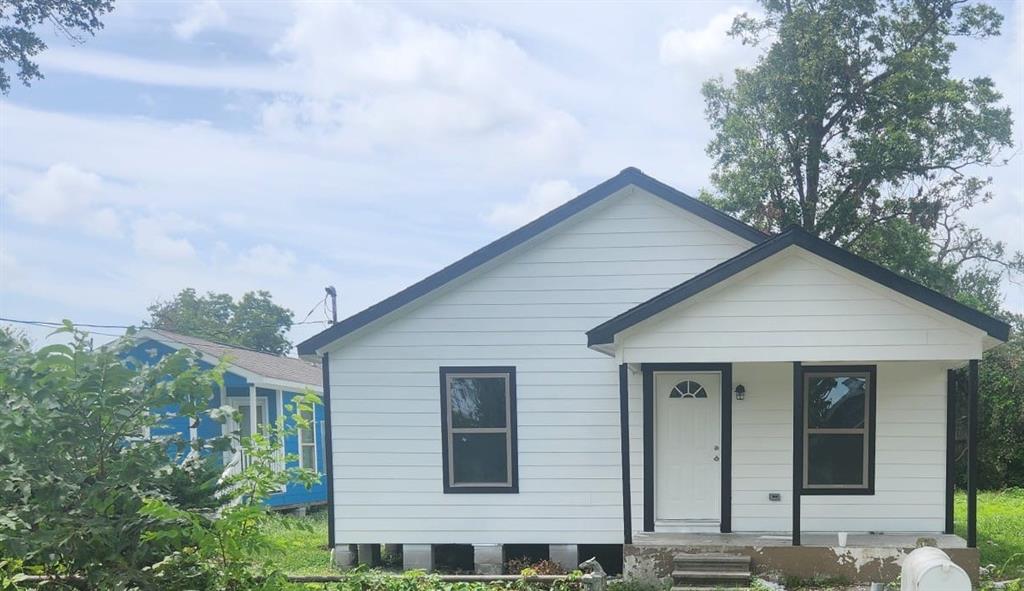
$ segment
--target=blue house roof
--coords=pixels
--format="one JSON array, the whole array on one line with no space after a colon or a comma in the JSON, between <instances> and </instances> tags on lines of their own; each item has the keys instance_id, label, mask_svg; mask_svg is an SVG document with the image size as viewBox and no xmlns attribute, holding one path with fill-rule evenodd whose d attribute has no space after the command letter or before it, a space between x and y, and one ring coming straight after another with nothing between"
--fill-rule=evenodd
<instances>
[{"instance_id":1,"label":"blue house roof","mask_svg":"<svg viewBox=\"0 0 1024 591\"><path fill-rule=\"evenodd\" d=\"M275 355L186 335L162 329L147 328L138 332L134 338L138 340L152 339L177 349L182 348L192 349L216 361L226 361L233 372L248 378L258 377L268 385L279 385L285 387L308 387L318 391L322 390L322 371L319 365L298 358Z\"/></svg>"}]
</instances>

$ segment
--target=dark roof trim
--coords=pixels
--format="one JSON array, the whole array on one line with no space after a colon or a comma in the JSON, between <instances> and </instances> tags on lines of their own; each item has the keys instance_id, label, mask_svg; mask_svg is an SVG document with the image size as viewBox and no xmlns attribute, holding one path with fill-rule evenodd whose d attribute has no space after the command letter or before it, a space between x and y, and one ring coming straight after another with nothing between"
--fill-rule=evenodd
<instances>
[{"instance_id":1,"label":"dark roof trim","mask_svg":"<svg viewBox=\"0 0 1024 591\"><path fill-rule=\"evenodd\" d=\"M967 306L814 236L799 227L791 226L783 232L712 268L603 323L587 332L588 346L613 343L615 335L729 278L790 246L797 246L924 304L978 328L1000 341L1006 341L1009 336L1009 324Z\"/></svg>"},{"instance_id":2,"label":"dark roof trim","mask_svg":"<svg viewBox=\"0 0 1024 591\"><path fill-rule=\"evenodd\" d=\"M758 243L767 239L767 235L740 221L643 173L638 169L630 167L541 217L527 224L388 298L336 324L299 344L297 348L300 355L310 355L332 342L428 294L597 203L629 185L634 185L660 198L754 243Z\"/></svg>"}]
</instances>

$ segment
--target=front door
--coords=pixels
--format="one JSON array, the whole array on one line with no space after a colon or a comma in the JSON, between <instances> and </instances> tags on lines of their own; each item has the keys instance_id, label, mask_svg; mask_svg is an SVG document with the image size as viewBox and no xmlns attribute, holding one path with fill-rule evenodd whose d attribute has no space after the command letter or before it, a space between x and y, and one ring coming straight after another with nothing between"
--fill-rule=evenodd
<instances>
[{"instance_id":1,"label":"front door","mask_svg":"<svg viewBox=\"0 0 1024 591\"><path fill-rule=\"evenodd\" d=\"M237 421L232 417L227 424L229 431L238 431L241 437L246 438L251 435L251 415L252 409L248 398L234 397L229 397L228 402L240 415ZM231 473L237 473L249 465L249 457L240 449L234 449L231 456L230 463ZM257 429L262 433L268 425L268 418L266 410L266 399L257 397L256 406L256 419Z\"/></svg>"},{"instance_id":2,"label":"front door","mask_svg":"<svg viewBox=\"0 0 1024 591\"><path fill-rule=\"evenodd\" d=\"M721 375L717 372L655 372L654 376L655 410L655 505L656 529L663 531L683 531L718 530L720 520L721 464Z\"/></svg>"}]
</instances>

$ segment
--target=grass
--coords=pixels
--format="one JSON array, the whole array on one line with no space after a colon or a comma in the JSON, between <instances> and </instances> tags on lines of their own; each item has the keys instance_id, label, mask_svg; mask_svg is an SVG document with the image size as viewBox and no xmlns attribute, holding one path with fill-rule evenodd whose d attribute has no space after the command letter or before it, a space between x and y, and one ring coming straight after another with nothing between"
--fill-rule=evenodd
<instances>
[{"instance_id":1,"label":"grass","mask_svg":"<svg viewBox=\"0 0 1024 591\"><path fill-rule=\"evenodd\" d=\"M1007 579L1024 577L1024 489L1009 489L1002 491L978 492L978 534L982 565L995 565L994 579ZM273 517L267 530L274 547L267 559L279 564L286 573L298 575L331 574L330 554L326 547L326 535L327 523L326 512L320 512L301 518L281 515ZM966 495L960 491L956 497L956 533L966 537Z\"/></svg>"},{"instance_id":2,"label":"grass","mask_svg":"<svg viewBox=\"0 0 1024 591\"><path fill-rule=\"evenodd\" d=\"M1008 489L1001 491L986 491L978 493L978 545L981 555L981 566L995 565L995 571L989 576L1000 580L1024 577L1024 489ZM966 538L966 493L958 492L956 496L956 534Z\"/></svg>"},{"instance_id":3,"label":"grass","mask_svg":"<svg viewBox=\"0 0 1024 591\"><path fill-rule=\"evenodd\" d=\"M303 517L280 515L274 515L265 530L274 548L264 558L276 564L285 572L292 575L327 575L336 573L331 566L330 553L327 549L327 520L326 511L322 511Z\"/></svg>"}]
</instances>

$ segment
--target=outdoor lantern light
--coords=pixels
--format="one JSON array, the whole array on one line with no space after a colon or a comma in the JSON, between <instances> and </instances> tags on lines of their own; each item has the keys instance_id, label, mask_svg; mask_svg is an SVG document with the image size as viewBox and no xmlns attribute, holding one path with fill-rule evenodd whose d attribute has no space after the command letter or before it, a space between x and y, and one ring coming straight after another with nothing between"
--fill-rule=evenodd
<instances>
[{"instance_id":1,"label":"outdoor lantern light","mask_svg":"<svg viewBox=\"0 0 1024 591\"><path fill-rule=\"evenodd\" d=\"M735 387L734 392L735 392L736 400L745 400L745 387L740 384Z\"/></svg>"}]
</instances>

